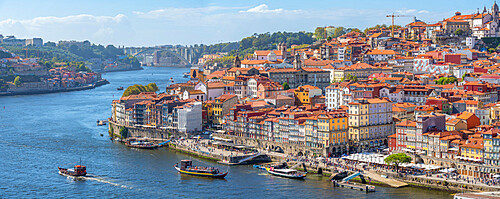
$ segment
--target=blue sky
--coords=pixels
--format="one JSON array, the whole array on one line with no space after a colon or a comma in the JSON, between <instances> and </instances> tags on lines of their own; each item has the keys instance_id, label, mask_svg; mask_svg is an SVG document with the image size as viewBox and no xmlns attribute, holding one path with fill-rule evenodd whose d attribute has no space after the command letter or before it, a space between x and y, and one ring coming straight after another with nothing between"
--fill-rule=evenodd
<instances>
[{"instance_id":1,"label":"blue sky","mask_svg":"<svg viewBox=\"0 0 500 199\"><path fill-rule=\"evenodd\" d=\"M457 11L467 14L477 11L477 7L482 11L484 5L490 10L493 0L427 0L411 1L401 0L397 1L383 0L335 0L325 1L307 0L246 1L232 0L223 1L187 0L174 1L160 0L87 0L83 1L57 0L0 0L0 34L7 35L15 35L20 38L41 37L48 41L69 40L88 40L94 43L133 46L149 46L167 44L210 44L229 41L237 41L244 37L257 33L283 31L314 31L315 27L328 25L363 28L377 24L391 24L390 18L384 17L391 13L412 15L430 24L451 16ZM396 24L403 25L409 23L411 18L396 18Z\"/></svg>"}]
</instances>

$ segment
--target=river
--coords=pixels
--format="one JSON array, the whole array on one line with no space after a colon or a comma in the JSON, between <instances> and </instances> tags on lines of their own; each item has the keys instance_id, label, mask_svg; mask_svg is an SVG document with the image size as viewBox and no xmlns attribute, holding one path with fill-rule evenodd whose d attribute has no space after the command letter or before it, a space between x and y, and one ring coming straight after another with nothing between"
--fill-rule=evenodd
<instances>
[{"instance_id":1,"label":"river","mask_svg":"<svg viewBox=\"0 0 500 199\"><path fill-rule=\"evenodd\" d=\"M145 67L145 70L109 73L103 74L103 78L109 79L110 84L89 90L25 96L0 97L0 198L81 198L85 197L110 198L263 198L429 198L452 198L447 193L407 187L399 189L377 187L377 192L369 193L343 188L334 188L323 178L309 175L306 180L294 180L271 176L249 166L240 166L228 167L205 161L163 148L156 150L144 150L130 149L119 143L110 142L106 126L96 126L96 119L107 119L110 115L111 101L120 97L122 92L115 89L120 86L127 87L134 84L146 84L154 81L163 92L173 76L175 82L187 81L181 76L188 68L163 68ZM223 170L228 169L230 174L223 180L184 176L176 172L173 165L182 159L192 159L197 165L216 166ZM90 176L81 181L59 175L57 171L58 166L69 167L80 161L80 157Z\"/></svg>"}]
</instances>

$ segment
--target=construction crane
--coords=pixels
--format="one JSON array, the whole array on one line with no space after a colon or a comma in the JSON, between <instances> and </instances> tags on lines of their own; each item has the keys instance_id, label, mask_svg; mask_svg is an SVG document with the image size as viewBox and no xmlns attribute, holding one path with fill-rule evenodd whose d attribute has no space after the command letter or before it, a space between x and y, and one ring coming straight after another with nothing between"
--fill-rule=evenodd
<instances>
[{"instance_id":1,"label":"construction crane","mask_svg":"<svg viewBox=\"0 0 500 199\"><path fill-rule=\"evenodd\" d=\"M392 19L391 33L391 37L394 37L394 18L397 17L413 17L415 16L407 15L396 15L393 13L392 15L388 15L385 17L391 17Z\"/></svg>"}]
</instances>

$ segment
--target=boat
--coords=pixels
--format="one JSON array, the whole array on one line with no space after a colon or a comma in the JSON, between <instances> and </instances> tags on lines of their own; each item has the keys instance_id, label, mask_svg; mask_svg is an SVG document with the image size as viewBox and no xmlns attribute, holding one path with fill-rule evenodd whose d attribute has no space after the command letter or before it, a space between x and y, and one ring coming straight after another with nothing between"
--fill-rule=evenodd
<instances>
[{"instance_id":1,"label":"boat","mask_svg":"<svg viewBox=\"0 0 500 199\"><path fill-rule=\"evenodd\" d=\"M184 174L196 176L208 177L215 178L223 178L228 174L227 170L226 172L222 172L217 168L211 167L207 167L193 166L191 160L181 160L180 164L180 168L177 163L174 167L179 173Z\"/></svg>"},{"instance_id":2,"label":"boat","mask_svg":"<svg viewBox=\"0 0 500 199\"><path fill-rule=\"evenodd\" d=\"M306 176L307 172L301 172L294 169L286 169L288 168L280 169L276 169L273 167L269 167L271 168L266 168L267 172L273 175L283 177L295 179L304 179Z\"/></svg>"},{"instance_id":3,"label":"boat","mask_svg":"<svg viewBox=\"0 0 500 199\"><path fill-rule=\"evenodd\" d=\"M267 169L263 166L259 165L253 165L253 168L262 169L260 170L265 170Z\"/></svg>"},{"instance_id":4,"label":"boat","mask_svg":"<svg viewBox=\"0 0 500 199\"><path fill-rule=\"evenodd\" d=\"M75 177L86 176L87 172L86 171L86 166L82 166L81 163L79 165L75 165L73 169L70 169L58 167L59 173L65 175L73 176Z\"/></svg>"},{"instance_id":5,"label":"boat","mask_svg":"<svg viewBox=\"0 0 500 199\"><path fill-rule=\"evenodd\" d=\"M187 78L191 75L190 74L189 72L184 72L183 74L184 76L182 77Z\"/></svg>"},{"instance_id":6,"label":"boat","mask_svg":"<svg viewBox=\"0 0 500 199\"><path fill-rule=\"evenodd\" d=\"M307 169L303 163L299 163L294 166L290 168L288 166L285 161L281 163L273 166L268 167L270 168L265 168L265 170L269 173L273 175L290 178L295 179L301 179L305 178L307 173ZM297 167L303 165L305 172L302 172L294 169Z\"/></svg>"},{"instance_id":7,"label":"boat","mask_svg":"<svg viewBox=\"0 0 500 199\"><path fill-rule=\"evenodd\" d=\"M121 86L116 89L118 90L123 90L125 89Z\"/></svg>"},{"instance_id":8,"label":"boat","mask_svg":"<svg viewBox=\"0 0 500 199\"><path fill-rule=\"evenodd\" d=\"M155 144L144 140L140 140L130 139L125 142L125 144L126 146L134 148L147 149L154 149L159 147L158 144Z\"/></svg>"},{"instance_id":9,"label":"boat","mask_svg":"<svg viewBox=\"0 0 500 199\"><path fill-rule=\"evenodd\" d=\"M97 126L101 126L106 125L108 121L106 120L97 120Z\"/></svg>"}]
</instances>

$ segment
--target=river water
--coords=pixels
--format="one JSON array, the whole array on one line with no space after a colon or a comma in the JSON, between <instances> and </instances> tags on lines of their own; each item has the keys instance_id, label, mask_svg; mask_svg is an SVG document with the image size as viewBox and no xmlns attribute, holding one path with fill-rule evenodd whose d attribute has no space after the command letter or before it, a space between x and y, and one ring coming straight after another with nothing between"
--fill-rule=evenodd
<instances>
[{"instance_id":1,"label":"river water","mask_svg":"<svg viewBox=\"0 0 500 199\"><path fill-rule=\"evenodd\" d=\"M0 97L0 198L82 198L86 197L109 198L246 198L416 198L452 198L448 193L412 188L395 189L382 187L377 187L377 192L369 193L343 188L334 188L323 178L309 175L306 180L294 180L271 176L250 166L242 166L226 167L192 157L164 148L156 150L144 150L130 149L119 143L110 142L106 126L96 126L96 119L107 119L110 115L111 101L120 97L123 91L115 90L120 86L127 87L134 84L146 84L155 81L162 92L170 82L171 77L177 82L187 81L181 76L188 68L160 68L146 67L145 70L109 73L102 75L111 83L91 90L24 96ZM229 169L229 174L224 180L179 175L172 166L182 159L192 159L195 165L218 166L221 170ZM82 180L77 180L57 174L57 166L70 167L81 159L90 176Z\"/></svg>"}]
</instances>

